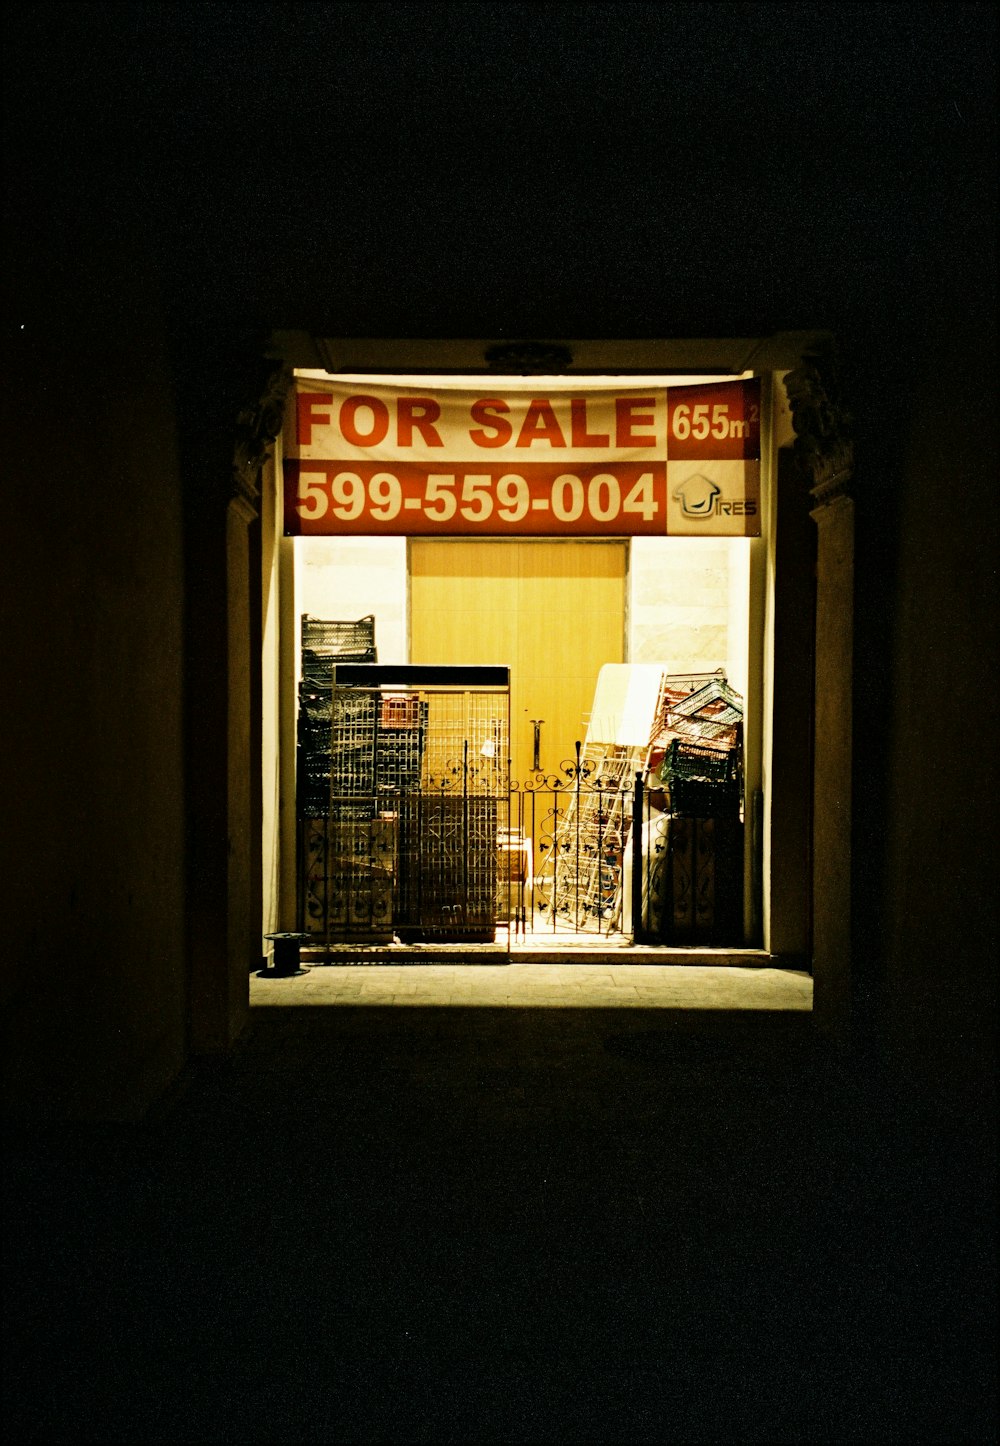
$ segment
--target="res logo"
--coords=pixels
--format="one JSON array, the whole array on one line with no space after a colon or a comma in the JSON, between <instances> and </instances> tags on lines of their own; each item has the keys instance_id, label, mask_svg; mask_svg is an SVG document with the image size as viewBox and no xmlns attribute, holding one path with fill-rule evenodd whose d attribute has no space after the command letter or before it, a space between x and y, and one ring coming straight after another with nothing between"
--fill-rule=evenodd
<instances>
[{"instance_id":1,"label":"res logo","mask_svg":"<svg viewBox=\"0 0 1000 1446\"><path fill-rule=\"evenodd\" d=\"M721 488L717 483L702 474L695 474L684 481L673 493L674 500L680 503L682 514L690 519L704 519L715 515L752 516L756 514L756 502L752 500L727 501L721 498Z\"/></svg>"}]
</instances>

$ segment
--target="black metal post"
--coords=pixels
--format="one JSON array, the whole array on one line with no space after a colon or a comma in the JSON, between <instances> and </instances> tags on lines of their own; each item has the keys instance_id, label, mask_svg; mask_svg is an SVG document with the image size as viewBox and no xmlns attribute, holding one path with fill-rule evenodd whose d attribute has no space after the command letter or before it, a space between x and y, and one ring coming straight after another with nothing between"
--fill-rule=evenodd
<instances>
[{"instance_id":1,"label":"black metal post","mask_svg":"<svg viewBox=\"0 0 1000 1446\"><path fill-rule=\"evenodd\" d=\"M467 921L469 916L469 850L470 846L469 833L469 767L468 760L469 746L467 738L463 743L463 819L462 858L463 898L463 921Z\"/></svg>"},{"instance_id":2,"label":"black metal post","mask_svg":"<svg viewBox=\"0 0 1000 1446\"><path fill-rule=\"evenodd\" d=\"M576 930L580 929L580 899L579 895L580 883L580 797L581 781L580 774L581 752L581 743L578 739L575 744L576 767L575 840L575 880L574 925Z\"/></svg>"},{"instance_id":3,"label":"black metal post","mask_svg":"<svg viewBox=\"0 0 1000 1446\"><path fill-rule=\"evenodd\" d=\"M531 859L531 874L530 905L533 931L535 916L535 876L536 860L535 855L537 828L537 821L536 798L534 791L531 792L531 814L530 837Z\"/></svg>"},{"instance_id":4,"label":"black metal post","mask_svg":"<svg viewBox=\"0 0 1000 1446\"><path fill-rule=\"evenodd\" d=\"M599 937L602 932L602 922L604 918L604 897L605 875L604 840L604 798L600 790L600 777L595 782L595 790L597 794L597 825L598 829L597 850L597 930Z\"/></svg>"},{"instance_id":5,"label":"black metal post","mask_svg":"<svg viewBox=\"0 0 1000 1446\"><path fill-rule=\"evenodd\" d=\"M642 872L643 866L642 834L644 806L644 785L641 772L637 771L635 775L632 828L632 873L631 886L633 942L639 942L644 936L642 914L643 876Z\"/></svg>"}]
</instances>

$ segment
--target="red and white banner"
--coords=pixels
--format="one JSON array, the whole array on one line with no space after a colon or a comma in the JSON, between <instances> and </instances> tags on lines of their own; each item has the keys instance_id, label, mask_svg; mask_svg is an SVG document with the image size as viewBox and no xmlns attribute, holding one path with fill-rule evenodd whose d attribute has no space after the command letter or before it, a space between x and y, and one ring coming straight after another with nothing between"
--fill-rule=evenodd
<instances>
[{"instance_id":1,"label":"red and white banner","mask_svg":"<svg viewBox=\"0 0 1000 1446\"><path fill-rule=\"evenodd\" d=\"M546 390L544 384L470 388L421 388L298 378L283 442L285 535L594 536L757 536L760 531L760 391L757 379L670 387L589 386Z\"/></svg>"}]
</instances>

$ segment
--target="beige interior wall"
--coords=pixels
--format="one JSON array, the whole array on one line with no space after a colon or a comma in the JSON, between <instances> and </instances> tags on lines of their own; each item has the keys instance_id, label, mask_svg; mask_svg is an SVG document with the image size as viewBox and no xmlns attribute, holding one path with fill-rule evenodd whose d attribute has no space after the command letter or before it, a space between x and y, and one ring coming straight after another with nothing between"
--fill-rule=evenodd
<instances>
[{"instance_id":1,"label":"beige interior wall","mask_svg":"<svg viewBox=\"0 0 1000 1446\"><path fill-rule=\"evenodd\" d=\"M752 539L725 539L726 555L726 611L727 615L725 666L730 685L743 697L745 706L749 705L751 634L749 623L749 605Z\"/></svg>"},{"instance_id":2,"label":"beige interior wall","mask_svg":"<svg viewBox=\"0 0 1000 1446\"><path fill-rule=\"evenodd\" d=\"M294 539L295 583L298 613L328 619L352 620L374 613L379 663L400 664L407 662L407 586L406 539L401 537L302 537Z\"/></svg>"},{"instance_id":3,"label":"beige interior wall","mask_svg":"<svg viewBox=\"0 0 1000 1446\"><path fill-rule=\"evenodd\" d=\"M745 538L636 538L631 539L628 594L627 658L630 663L659 663L672 673L725 671L732 685L745 697L749 673L748 601L750 542Z\"/></svg>"},{"instance_id":4,"label":"beige interior wall","mask_svg":"<svg viewBox=\"0 0 1000 1446\"><path fill-rule=\"evenodd\" d=\"M635 663L662 663L670 672L709 671L727 667L729 619L729 540L716 538L636 538L632 539L629 578L628 661Z\"/></svg>"}]
</instances>

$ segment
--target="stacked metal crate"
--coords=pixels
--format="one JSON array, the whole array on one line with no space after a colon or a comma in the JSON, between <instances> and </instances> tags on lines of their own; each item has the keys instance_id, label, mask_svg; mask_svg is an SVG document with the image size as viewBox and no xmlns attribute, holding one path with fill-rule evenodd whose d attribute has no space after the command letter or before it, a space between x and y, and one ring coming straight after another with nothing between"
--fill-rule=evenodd
<instances>
[{"instance_id":1,"label":"stacked metal crate","mask_svg":"<svg viewBox=\"0 0 1000 1446\"><path fill-rule=\"evenodd\" d=\"M492 940L495 936L498 829L507 822L509 731L509 670L387 666L347 662L342 654L322 662L330 677L326 688L305 698L300 723L302 799L314 812L302 822L306 833L302 895L302 927L332 944L428 940ZM325 725L327 745L322 755L317 745ZM310 663L309 688L318 669Z\"/></svg>"},{"instance_id":2,"label":"stacked metal crate","mask_svg":"<svg viewBox=\"0 0 1000 1446\"><path fill-rule=\"evenodd\" d=\"M366 860L385 853L384 841L372 835L373 809L371 805L374 746L374 709L363 700L341 701L334 719L333 671L338 663L372 663L377 660L374 615L348 621L319 619L304 614L301 620L301 679L299 688L297 779L297 809L299 829L299 928L323 941L358 928L367 934L371 918L381 915L384 889L367 866L357 871L343 859L355 859L361 843ZM364 881L358 889L344 890L344 880L355 875ZM332 766L331 746L335 731L343 736Z\"/></svg>"},{"instance_id":3,"label":"stacked metal crate","mask_svg":"<svg viewBox=\"0 0 1000 1446\"><path fill-rule=\"evenodd\" d=\"M644 862L644 918L638 936L674 944L738 945L743 938L742 699L718 674L685 694L673 679L665 678L657 724L651 743L651 786L647 798L659 806L646 823L647 850Z\"/></svg>"},{"instance_id":4,"label":"stacked metal crate","mask_svg":"<svg viewBox=\"0 0 1000 1446\"><path fill-rule=\"evenodd\" d=\"M397 937L404 942L423 940L486 941L495 937L498 827L506 818L509 741L509 676L506 669L338 665L333 674L327 910L330 942Z\"/></svg>"},{"instance_id":5,"label":"stacked metal crate","mask_svg":"<svg viewBox=\"0 0 1000 1446\"><path fill-rule=\"evenodd\" d=\"M354 621L321 620L304 614L301 619L301 677L299 689L297 782L299 819L325 817L329 805L331 756L332 670L336 663L372 663L377 661L374 615L369 615Z\"/></svg>"}]
</instances>

